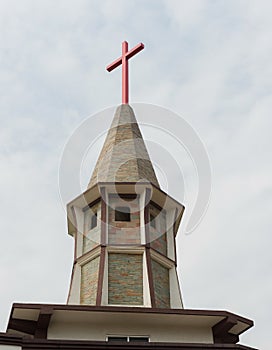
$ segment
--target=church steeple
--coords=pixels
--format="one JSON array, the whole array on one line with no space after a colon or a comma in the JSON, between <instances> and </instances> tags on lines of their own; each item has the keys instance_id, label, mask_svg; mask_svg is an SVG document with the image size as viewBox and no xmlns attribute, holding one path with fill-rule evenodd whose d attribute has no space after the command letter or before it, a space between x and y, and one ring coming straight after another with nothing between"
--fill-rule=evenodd
<instances>
[{"instance_id":1,"label":"church steeple","mask_svg":"<svg viewBox=\"0 0 272 350\"><path fill-rule=\"evenodd\" d=\"M68 300L68 304L139 306L162 308L182 308L182 302L176 270L176 257L175 238L183 212L184 207L161 190L157 179L132 108L126 103L117 108L114 118L92 176L87 191L68 204L68 213L69 233L75 237L75 260Z\"/></svg>"},{"instance_id":2,"label":"church steeple","mask_svg":"<svg viewBox=\"0 0 272 350\"><path fill-rule=\"evenodd\" d=\"M182 303L176 269L176 253L175 238L184 209L184 207L161 190L133 111L128 102L128 59L144 48L144 44L139 44L129 51L127 42L122 43L122 56L107 67L109 71L122 64L122 105L118 107L93 173L86 192L67 205L69 233L75 237L75 258L68 300L68 304L81 304L101 306L136 306L156 308L182 308Z\"/></svg>"}]
</instances>

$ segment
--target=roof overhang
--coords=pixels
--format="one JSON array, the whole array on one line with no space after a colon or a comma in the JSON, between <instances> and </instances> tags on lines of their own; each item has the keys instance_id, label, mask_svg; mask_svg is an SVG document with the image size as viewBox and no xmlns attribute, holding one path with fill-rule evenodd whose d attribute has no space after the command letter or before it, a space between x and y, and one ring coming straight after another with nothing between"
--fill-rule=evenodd
<instances>
[{"instance_id":1,"label":"roof overhang","mask_svg":"<svg viewBox=\"0 0 272 350\"><path fill-rule=\"evenodd\" d=\"M158 205L158 206L167 210L170 209L176 209L177 214L175 221L175 234L177 233L179 225L185 209L184 205L183 205L170 196L158 187L151 183L141 182L117 182L113 183L107 182L99 182L94 186L88 189L80 195L67 204L68 230L69 235L73 235L76 230L75 225L74 213L73 208L76 207L80 208L83 210L97 201L102 195L102 189L105 188L113 193L124 194L140 194L148 187L151 191L151 195L150 200Z\"/></svg>"},{"instance_id":2,"label":"roof overhang","mask_svg":"<svg viewBox=\"0 0 272 350\"><path fill-rule=\"evenodd\" d=\"M203 327L212 329L215 342L222 343L236 343L239 339L239 335L253 326L253 321L227 311L215 310L170 309L161 309L134 307L93 306L77 305L47 304L31 304L15 303L12 308L7 328L7 333L14 336L19 335L23 336L28 335L35 338L46 339L48 328L51 322L63 323L68 322L82 323L87 322L99 322L103 323L106 320L112 322L118 318L120 320L124 319L124 322L129 322L132 316L134 320L138 319L142 322L152 322L160 326L166 325L169 327L173 326L178 327Z\"/></svg>"}]
</instances>

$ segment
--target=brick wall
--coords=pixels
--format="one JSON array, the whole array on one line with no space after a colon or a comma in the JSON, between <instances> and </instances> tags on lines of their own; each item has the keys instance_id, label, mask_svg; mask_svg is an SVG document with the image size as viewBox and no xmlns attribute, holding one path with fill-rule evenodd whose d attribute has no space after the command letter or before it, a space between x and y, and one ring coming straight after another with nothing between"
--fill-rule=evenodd
<instances>
[{"instance_id":1,"label":"brick wall","mask_svg":"<svg viewBox=\"0 0 272 350\"><path fill-rule=\"evenodd\" d=\"M85 212L84 221L84 226L83 247L83 254L91 250L97 246L98 246L100 242L101 226L101 201L93 206L88 210ZM97 213L97 225L94 229L90 229L91 225L91 218L92 220L93 213Z\"/></svg>"},{"instance_id":2,"label":"brick wall","mask_svg":"<svg viewBox=\"0 0 272 350\"><path fill-rule=\"evenodd\" d=\"M143 258L142 254L138 254L110 253L108 256L108 300L109 304L126 305L143 305L143 264L142 260Z\"/></svg>"},{"instance_id":3,"label":"brick wall","mask_svg":"<svg viewBox=\"0 0 272 350\"><path fill-rule=\"evenodd\" d=\"M153 282L154 286L155 294L156 307L161 308L170 308L170 298L169 277L169 270L156 261L152 259L151 262L153 277Z\"/></svg>"},{"instance_id":4,"label":"brick wall","mask_svg":"<svg viewBox=\"0 0 272 350\"><path fill-rule=\"evenodd\" d=\"M80 303L83 304L95 305L96 303L97 288L99 267L100 257L100 255L92 260L83 265L81 269L81 288Z\"/></svg>"},{"instance_id":5,"label":"brick wall","mask_svg":"<svg viewBox=\"0 0 272 350\"><path fill-rule=\"evenodd\" d=\"M140 244L140 224L139 201L139 197L131 200L127 200L120 198L115 195L110 195L109 197L108 218L109 227L108 234L108 244ZM115 221L115 208L119 206L127 206L130 208L131 216L131 221Z\"/></svg>"}]
</instances>

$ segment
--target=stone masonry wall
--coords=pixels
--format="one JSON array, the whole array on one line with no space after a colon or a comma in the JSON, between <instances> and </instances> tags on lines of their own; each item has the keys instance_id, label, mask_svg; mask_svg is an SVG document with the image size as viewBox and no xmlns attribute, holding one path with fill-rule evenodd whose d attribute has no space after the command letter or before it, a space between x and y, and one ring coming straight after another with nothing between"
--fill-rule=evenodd
<instances>
[{"instance_id":1,"label":"stone masonry wall","mask_svg":"<svg viewBox=\"0 0 272 350\"><path fill-rule=\"evenodd\" d=\"M100 255L92 260L83 265L81 269L81 284L80 303L82 304L95 305L96 303L97 288L99 267L100 257Z\"/></svg>"},{"instance_id":2,"label":"stone masonry wall","mask_svg":"<svg viewBox=\"0 0 272 350\"><path fill-rule=\"evenodd\" d=\"M143 264L142 260L143 258L142 254L109 253L108 258L108 303L118 305L143 305Z\"/></svg>"},{"instance_id":3,"label":"stone masonry wall","mask_svg":"<svg viewBox=\"0 0 272 350\"><path fill-rule=\"evenodd\" d=\"M156 307L161 308L170 308L170 299L169 272L168 268L165 267L156 261L152 259L152 264L151 262L153 277L153 282L154 286L155 294Z\"/></svg>"},{"instance_id":4,"label":"stone masonry wall","mask_svg":"<svg viewBox=\"0 0 272 350\"><path fill-rule=\"evenodd\" d=\"M98 246L100 242L101 224L100 219L101 221L101 201L93 206L88 210L85 212L84 221L84 226L83 247L83 254L91 250L97 246ZM97 213L97 226L91 229L90 230L91 224L91 220L94 213Z\"/></svg>"},{"instance_id":5,"label":"stone masonry wall","mask_svg":"<svg viewBox=\"0 0 272 350\"><path fill-rule=\"evenodd\" d=\"M139 197L131 200L126 200L115 195L110 195L109 197L108 218L109 227L108 232L108 244L140 244L140 223L139 202ZM119 206L127 206L130 208L131 216L131 221L115 221L115 208Z\"/></svg>"}]
</instances>

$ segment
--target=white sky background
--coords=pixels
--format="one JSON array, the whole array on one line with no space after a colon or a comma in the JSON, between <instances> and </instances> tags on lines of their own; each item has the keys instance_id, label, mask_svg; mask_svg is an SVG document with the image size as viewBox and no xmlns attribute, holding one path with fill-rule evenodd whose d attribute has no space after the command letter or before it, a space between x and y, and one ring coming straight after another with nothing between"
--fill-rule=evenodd
<instances>
[{"instance_id":1,"label":"white sky background","mask_svg":"<svg viewBox=\"0 0 272 350\"><path fill-rule=\"evenodd\" d=\"M271 275L271 227L272 195L271 165L272 55L272 4L268 1L159 1L67 1L22 1L0 0L0 108L1 112L0 187L1 204L0 211L1 232L0 259L0 329L4 332L12 302L33 302L66 303L73 256L73 241L67 234L66 215L59 197L58 184L58 168L64 146L78 125L87 117L109 106L117 106L121 100L120 85L121 73L119 69L109 74L105 70L105 66L120 55L122 41L127 40L132 47L142 41L147 48L131 61L131 101L150 103L168 108L183 116L196 130L207 148L211 163L213 178L211 202L204 220L193 234L185 235L180 231L178 241L179 272L185 308L224 309L254 320L256 326L241 337L241 343L266 350L272 346L270 337L272 284ZM84 180L86 185L94 164L90 164L89 172ZM188 167L188 182L195 177ZM179 183L176 183L177 193L172 195L179 198ZM188 209L192 203L187 199L186 205Z\"/></svg>"}]
</instances>

